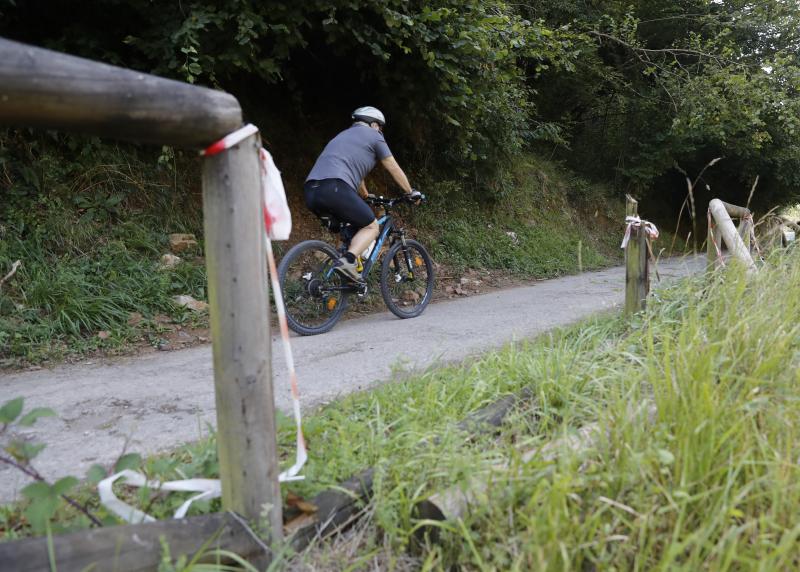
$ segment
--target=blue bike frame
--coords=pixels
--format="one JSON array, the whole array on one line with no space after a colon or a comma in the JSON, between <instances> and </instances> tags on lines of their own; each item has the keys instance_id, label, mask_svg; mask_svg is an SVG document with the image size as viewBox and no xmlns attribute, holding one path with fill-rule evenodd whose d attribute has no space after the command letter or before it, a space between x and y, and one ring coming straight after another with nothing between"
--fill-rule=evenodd
<instances>
[{"instance_id":1,"label":"blue bike frame","mask_svg":"<svg viewBox=\"0 0 800 572\"><path fill-rule=\"evenodd\" d=\"M362 275L368 274L371 269L377 261L378 256L385 241L388 236L393 229L393 225L389 219L388 215L383 215L378 221L381 231L375 245L366 262L364 262L364 268L362 272Z\"/></svg>"}]
</instances>

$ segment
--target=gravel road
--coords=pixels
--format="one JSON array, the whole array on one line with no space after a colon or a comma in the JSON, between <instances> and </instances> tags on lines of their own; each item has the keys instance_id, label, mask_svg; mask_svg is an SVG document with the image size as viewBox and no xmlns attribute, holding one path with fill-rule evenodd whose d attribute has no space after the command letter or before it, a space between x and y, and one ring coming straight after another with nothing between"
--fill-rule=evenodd
<instances>
[{"instance_id":1,"label":"gravel road","mask_svg":"<svg viewBox=\"0 0 800 572\"><path fill-rule=\"evenodd\" d=\"M454 362L519 339L530 338L549 329L573 323L599 311L619 306L623 300L624 268L616 268L540 282L531 285L433 304L417 319L400 320L387 312L341 322L330 332L321 336L292 338L304 410L309 409L347 393L362 390L387 381L400 373L446 362ZM215 412L210 345L183 350L80 365L60 366L52 369L1 375L0 380L0 402L24 395L27 407L51 407L61 416L43 419L23 434L49 445L33 463L49 479L69 474L81 476L93 462L107 463L116 458L128 438L128 450L148 454L202 437L207 423L213 424ZM289 387L278 339L274 339L274 373L277 406L286 413L290 411ZM0 468L0 503L14 501L27 478L3 464ZM659 265L662 278L678 277L702 268L703 258L670 260Z\"/></svg>"}]
</instances>

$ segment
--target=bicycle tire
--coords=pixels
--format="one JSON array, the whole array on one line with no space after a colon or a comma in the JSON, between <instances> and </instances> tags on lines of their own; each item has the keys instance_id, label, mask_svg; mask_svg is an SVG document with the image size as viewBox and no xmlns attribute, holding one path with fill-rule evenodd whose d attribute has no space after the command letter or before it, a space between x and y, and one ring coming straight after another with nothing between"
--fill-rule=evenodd
<instances>
[{"instance_id":1,"label":"bicycle tire","mask_svg":"<svg viewBox=\"0 0 800 572\"><path fill-rule=\"evenodd\" d=\"M431 299L435 277L432 259L427 251L419 242L409 239L405 243L397 242L389 250L382 260L380 281L381 293L386 304L390 311L398 317L403 319L412 318L418 316L424 311ZM414 267L413 271L407 267L409 258ZM403 249L408 251L408 257L404 254ZM424 268L425 276L419 275Z\"/></svg>"},{"instance_id":2,"label":"bicycle tire","mask_svg":"<svg viewBox=\"0 0 800 572\"><path fill-rule=\"evenodd\" d=\"M333 263L338 257L337 251L326 242L315 240L300 242L290 249L280 262L278 272L284 303L288 325L293 331L304 336L321 334L330 330L338 321L348 305L348 291L333 291L333 294L327 293L325 286L341 287L345 284L343 279L331 269Z\"/></svg>"}]
</instances>

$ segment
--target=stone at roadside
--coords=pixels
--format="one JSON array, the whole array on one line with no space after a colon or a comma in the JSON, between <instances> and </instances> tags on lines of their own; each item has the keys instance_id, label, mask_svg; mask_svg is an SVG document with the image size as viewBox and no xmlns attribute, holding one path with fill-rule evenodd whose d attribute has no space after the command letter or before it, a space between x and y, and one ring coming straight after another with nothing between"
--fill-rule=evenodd
<instances>
[{"instance_id":1,"label":"stone at roadside","mask_svg":"<svg viewBox=\"0 0 800 572\"><path fill-rule=\"evenodd\" d=\"M168 269L173 268L179 264L182 260L181 258L175 255L167 253L167 254L162 255L160 264L158 269Z\"/></svg>"},{"instance_id":2,"label":"stone at roadside","mask_svg":"<svg viewBox=\"0 0 800 572\"><path fill-rule=\"evenodd\" d=\"M174 254L180 253L197 246L197 241L195 235L191 234L174 233L169 235L170 248Z\"/></svg>"},{"instance_id":3,"label":"stone at roadside","mask_svg":"<svg viewBox=\"0 0 800 572\"><path fill-rule=\"evenodd\" d=\"M470 282L469 278L465 277L462 277L460 280L460 285L462 285L462 286L467 284Z\"/></svg>"},{"instance_id":4,"label":"stone at roadside","mask_svg":"<svg viewBox=\"0 0 800 572\"><path fill-rule=\"evenodd\" d=\"M451 295L455 292L455 288L452 286L447 286L445 289L445 293L449 295Z\"/></svg>"},{"instance_id":5,"label":"stone at roadside","mask_svg":"<svg viewBox=\"0 0 800 572\"><path fill-rule=\"evenodd\" d=\"M134 327L138 325L142 322L143 318L142 314L138 312L133 312L129 314L127 322L128 326Z\"/></svg>"},{"instance_id":6,"label":"stone at roadside","mask_svg":"<svg viewBox=\"0 0 800 572\"><path fill-rule=\"evenodd\" d=\"M202 312L208 310L208 305L206 302L197 300L190 296L184 295L177 295L172 298L173 302L177 305L182 307L186 307L194 311L198 312Z\"/></svg>"},{"instance_id":7,"label":"stone at roadside","mask_svg":"<svg viewBox=\"0 0 800 572\"><path fill-rule=\"evenodd\" d=\"M102 340L105 340L109 338L111 334L107 331L100 331L99 333L98 331L97 337Z\"/></svg>"},{"instance_id":8,"label":"stone at roadside","mask_svg":"<svg viewBox=\"0 0 800 572\"><path fill-rule=\"evenodd\" d=\"M402 299L409 302L416 303L421 299L420 295L416 292L412 290L409 290L402 293Z\"/></svg>"}]
</instances>

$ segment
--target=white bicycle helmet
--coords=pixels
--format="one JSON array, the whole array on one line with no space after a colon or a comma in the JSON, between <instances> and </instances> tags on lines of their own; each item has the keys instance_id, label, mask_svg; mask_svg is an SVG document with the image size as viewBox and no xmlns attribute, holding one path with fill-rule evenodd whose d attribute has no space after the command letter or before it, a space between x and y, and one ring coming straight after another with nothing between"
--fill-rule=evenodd
<instances>
[{"instance_id":1,"label":"white bicycle helmet","mask_svg":"<svg viewBox=\"0 0 800 572\"><path fill-rule=\"evenodd\" d=\"M377 122L381 127L385 126L385 118L383 113L375 107L369 106L357 108L351 115L353 120L360 121L367 123Z\"/></svg>"}]
</instances>

